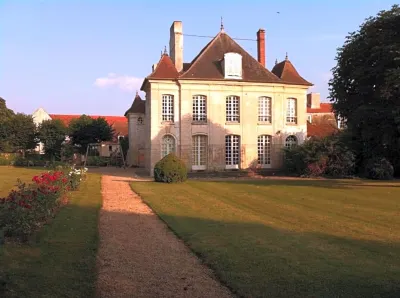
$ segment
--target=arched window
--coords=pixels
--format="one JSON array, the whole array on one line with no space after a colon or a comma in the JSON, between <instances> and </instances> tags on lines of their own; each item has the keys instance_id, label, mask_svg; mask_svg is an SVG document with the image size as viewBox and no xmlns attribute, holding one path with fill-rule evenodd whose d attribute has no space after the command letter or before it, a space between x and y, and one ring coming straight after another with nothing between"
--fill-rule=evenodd
<instances>
[{"instance_id":1,"label":"arched window","mask_svg":"<svg viewBox=\"0 0 400 298\"><path fill-rule=\"evenodd\" d=\"M259 135L258 138L257 147L258 145L258 164L262 167L269 167L271 164L271 139L272 139L270 135Z\"/></svg>"},{"instance_id":2,"label":"arched window","mask_svg":"<svg viewBox=\"0 0 400 298\"><path fill-rule=\"evenodd\" d=\"M174 153L175 151L175 140L173 136L169 135L165 135L162 140L162 157L163 157L171 153Z\"/></svg>"},{"instance_id":3,"label":"arched window","mask_svg":"<svg viewBox=\"0 0 400 298\"><path fill-rule=\"evenodd\" d=\"M225 140L226 169L237 169L239 168L240 158L240 136L236 135L226 135Z\"/></svg>"},{"instance_id":4,"label":"arched window","mask_svg":"<svg viewBox=\"0 0 400 298\"><path fill-rule=\"evenodd\" d=\"M240 100L238 96L228 96L226 99L226 121L229 122L240 122Z\"/></svg>"},{"instance_id":5,"label":"arched window","mask_svg":"<svg viewBox=\"0 0 400 298\"><path fill-rule=\"evenodd\" d=\"M143 123L143 118L142 117L138 117L137 122L138 125L142 125Z\"/></svg>"},{"instance_id":6,"label":"arched window","mask_svg":"<svg viewBox=\"0 0 400 298\"><path fill-rule=\"evenodd\" d=\"M271 98L269 97L263 96L258 98L258 121L261 122L271 123L272 118L271 115Z\"/></svg>"},{"instance_id":7,"label":"arched window","mask_svg":"<svg viewBox=\"0 0 400 298\"><path fill-rule=\"evenodd\" d=\"M297 122L297 102L296 98L288 98L287 101L286 121L286 122L292 124L296 124Z\"/></svg>"},{"instance_id":8,"label":"arched window","mask_svg":"<svg viewBox=\"0 0 400 298\"><path fill-rule=\"evenodd\" d=\"M195 170L204 170L206 169L207 159L208 143L207 136L205 135L194 135L192 138L192 169Z\"/></svg>"},{"instance_id":9,"label":"arched window","mask_svg":"<svg viewBox=\"0 0 400 298\"><path fill-rule=\"evenodd\" d=\"M291 148L296 145L297 145L297 138L293 135L291 135L287 137L285 143L285 147L287 148Z\"/></svg>"},{"instance_id":10,"label":"arched window","mask_svg":"<svg viewBox=\"0 0 400 298\"><path fill-rule=\"evenodd\" d=\"M194 96L193 97L193 121L198 122L205 122L207 121L206 104L206 96L200 95L196 95Z\"/></svg>"}]
</instances>

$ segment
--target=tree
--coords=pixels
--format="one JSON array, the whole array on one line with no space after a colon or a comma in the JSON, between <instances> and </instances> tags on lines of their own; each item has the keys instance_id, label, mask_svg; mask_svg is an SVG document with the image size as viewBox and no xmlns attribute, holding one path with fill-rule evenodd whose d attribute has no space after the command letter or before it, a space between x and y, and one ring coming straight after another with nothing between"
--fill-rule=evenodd
<instances>
[{"instance_id":1,"label":"tree","mask_svg":"<svg viewBox=\"0 0 400 298\"><path fill-rule=\"evenodd\" d=\"M72 142L78 149L81 154L85 154L88 144L93 143L99 143L103 141L111 141L114 136L114 132L113 128L109 125L105 119L101 117L94 119L86 115L82 115L81 117L72 121L69 126L69 134Z\"/></svg>"},{"instance_id":2,"label":"tree","mask_svg":"<svg viewBox=\"0 0 400 298\"><path fill-rule=\"evenodd\" d=\"M9 145L8 130L8 120L12 117L14 116L14 112L10 109L8 109L6 105L6 101L2 98L0 96L0 152L11 152L12 150L10 143Z\"/></svg>"},{"instance_id":3,"label":"tree","mask_svg":"<svg viewBox=\"0 0 400 298\"><path fill-rule=\"evenodd\" d=\"M38 137L40 141L44 144L44 148L45 154L49 156L53 162L56 158L61 159L61 150L67 134L67 129L63 122L58 119L54 120L46 120L41 123L38 128Z\"/></svg>"},{"instance_id":4,"label":"tree","mask_svg":"<svg viewBox=\"0 0 400 298\"><path fill-rule=\"evenodd\" d=\"M13 151L21 150L24 155L26 150L33 149L37 146L38 141L36 131L36 126L31 115L26 115L22 113L18 113L9 119L8 119L5 124L7 131L7 136L8 142L13 149Z\"/></svg>"},{"instance_id":5,"label":"tree","mask_svg":"<svg viewBox=\"0 0 400 298\"><path fill-rule=\"evenodd\" d=\"M349 34L343 46L339 49L336 57L337 65L332 69L333 77L330 82L330 98L333 103L333 107L337 115L345 119L348 131L351 136L351 142L352 148L357 154L359 168L367 162L370 158L378 156L389 160L395 168L396 173L400 173L400 32L400 8L397 4L389 10L379 12L377 16L368 18L360 27L358 31Z\"/></svg>"}]
</instances>

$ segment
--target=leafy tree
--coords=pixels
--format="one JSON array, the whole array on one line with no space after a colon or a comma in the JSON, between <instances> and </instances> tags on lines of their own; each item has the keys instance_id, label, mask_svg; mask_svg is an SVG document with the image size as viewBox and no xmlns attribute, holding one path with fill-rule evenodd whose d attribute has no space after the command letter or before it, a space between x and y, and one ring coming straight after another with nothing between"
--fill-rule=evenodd
<instances>
[{"instance_id":1,"label":"leafy tree","mask_svg":"<svg viewBox=\"0 0 400 298\"><path fill-rule=\"evenodd\" d=\"M26 115L22 113L18 113L7 120L5 125L7 129L7 134L8 142L15 152L19 150L24 154L26 150L33 149L37 146L38 141L36 131L36 126L31 115Z\"/></svg>"},{"instance_id":2,"label":"leafy tree","mask_svg":"<svg viewBox=\"0 0 400 298\"><path fill-rule=\"evenodd\" d=\"M44 145L45 154L49 156L53 162L56 158L61 159L61 154L62 146L67 134L67 128L61 120L56 119L54 120L46 120L42 122L39 126L38 131L38 138Z\"/></svg>"},{"instance_id":3,"label":"leafy tree","mask_svg":"<svg viewBox=\"0 0 400 298\"><path fill-rule=\"evenodd\" d=\"M8 109L6 105L6 101L2 98L0 96L0 152L11 152L12 148L9 142L8 134L8 121L10 118L14 116L14 112L10 109Z\"/></svg>"},{"instance_id":4,"label":"leafy tree","mask_svg":"<svg viewBox=\"0 0 400 298\"><path fill-rule=\"evenodd\" d=\"M360 27L358 31L349 34L344 44L338 51L336 59L337 64L333 69L333 77L330 83L330 96L335 112L345 119L350 138L352 149L357 153L358 167L363 166L367 160L373 157L380 157L385 158L393 164L396 172L400 174L400 41L400 8L397 4L389 10L379 12L377 16L368 18Z\"/></svg>"},{"instance_id":5,"label":"leafy tree","mask_svg":"<svg viewBox=\"0 0 400 298\"><path fill-rule=\"evenodd\" d=\"M69 135L73 143L78 149L81 154L85 154L88 144L93 143L99 143L103 141L111 141L114 136L114 132L113 128L109 125L105 119L101 117L94 119L86 115L82 115L81 117L72 121L69 126Z\"/></svg>"}]
</instances>

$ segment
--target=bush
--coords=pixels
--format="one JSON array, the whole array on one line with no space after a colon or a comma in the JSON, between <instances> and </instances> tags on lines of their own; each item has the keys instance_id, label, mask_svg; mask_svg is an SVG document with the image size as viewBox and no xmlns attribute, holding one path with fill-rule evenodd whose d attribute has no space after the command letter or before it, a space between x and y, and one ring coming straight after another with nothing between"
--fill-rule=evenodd
<instances>
[{"instance_id":1,"label":"bush","mask_svg":"<svg viewBox=\"0 0 400 298\"><path fill-rule=\"evenodd\" d=\"M367 161L365 167L365 174L366 178L378 180L388 180L393 179L394 171L394 169L392 165L387 159L383 158L372 158Z\"/></svg>"},{"instance_id":2,"label":"bush","mask_svg":"<svg viewBox=\"0 0 400 298\"><path fill-rule=\"evenodd\" d=\"M156 163L154 170L154 178L156 182L173 183L179 182L183 182L187 180L187 170L186 166L183 161L181 161L178 157L171 153L166 156Z\"/></svg>"},{"instance_id":3,"label":"bush","mask_svg":"<svg viewBox=\"0 0 400 298\"><path fill-rule=\"evenodd\" d=\"M9 165L13 165L18 156L17 154L13 153L0 153L0 166Z\"/></svg>"},{"instance_id":4,"label":"bush","mask_svg":"<svg viewBox=\"0 0 400 298\"><path fill-rule=\"evenodd\" d=\"M285 170L290 174L310 176L326 176L339 178L351 176L354 172L355 166L355 156L344 144L338 135L337 135L319 139L314 138L306 141L301 145L290 148L289 149L285 148L284 151L285 156L284 163Z\"/></svg>"},{"instance_id":5,"label":"bush","mask_svg":"<svg viewBox=\"0 0 400 298\"><path fill-rule=\"evenodd\" d=\"M108 157L94 156L88 156L87 159L86 164L89 166L97 166L101 167L103 166L107 166L109 159Z\"/></svg>"}]
</instances>

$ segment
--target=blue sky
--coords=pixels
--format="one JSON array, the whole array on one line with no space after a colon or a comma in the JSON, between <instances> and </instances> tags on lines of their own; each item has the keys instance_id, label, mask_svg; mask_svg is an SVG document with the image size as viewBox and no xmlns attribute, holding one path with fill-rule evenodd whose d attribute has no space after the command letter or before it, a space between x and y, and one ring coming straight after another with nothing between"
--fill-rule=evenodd
<instances>
[{"instance_id":1,"label":"blue sky","mask_svg":"<svg viewBox=\"0 0 400 298\"><path fill-rule=\"evenodd\" d=\"M30 1L0 0L0 96L6 100L8 106L18 112L31 113L40 106L50 113L79 114L124 115L144 77L150 73L152 64L158 62L161 50L169 43L169 28L174 20L182 20L184 34L215 36L219 31L221 15L224 20L225 31L232 37L255 39L257 30L262 27L266 30L267 68L271 69L276 59L283 60L287 51L289 58L303 77L315 84L312 91L321 93L321 99L328 96L327 82L330 77L330 70L335 64L336 49L342 45L347 34L357 29L364 19L384 9L390 9L393 1L364 0L338 1L283 1L195 1L122 1L118 0L68 1L34 0ZM189 63L210 39L198 38L184 36L184 60ZM252 56L257 57L256 41L238 41Z\"/></svg>"}]
</instances>

